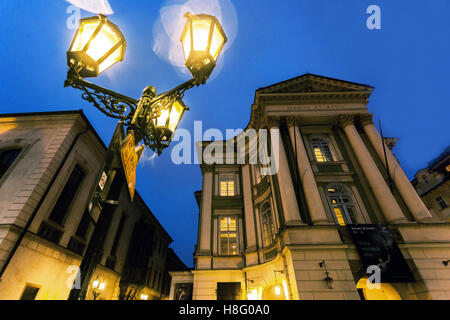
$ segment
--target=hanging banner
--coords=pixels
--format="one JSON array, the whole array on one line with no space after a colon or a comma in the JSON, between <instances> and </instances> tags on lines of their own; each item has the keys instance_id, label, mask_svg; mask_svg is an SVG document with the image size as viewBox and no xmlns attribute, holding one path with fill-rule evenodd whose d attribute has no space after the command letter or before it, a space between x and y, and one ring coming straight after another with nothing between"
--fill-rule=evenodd
<instances>
[{"instance_id":1,"label":"hanging banner","mask_svg":"<svg viewBox=\"0 0 450 320\"><path fill-rule=\"evenodd\" d=\"M380 283L409 282L415 281L407 263L402 254L396 242L392 233L386 225L348 225L347 227L358 252L365 270L370 270L366 275L371 276L375 272L380 271Z\"/></svg>"}]
</instances>

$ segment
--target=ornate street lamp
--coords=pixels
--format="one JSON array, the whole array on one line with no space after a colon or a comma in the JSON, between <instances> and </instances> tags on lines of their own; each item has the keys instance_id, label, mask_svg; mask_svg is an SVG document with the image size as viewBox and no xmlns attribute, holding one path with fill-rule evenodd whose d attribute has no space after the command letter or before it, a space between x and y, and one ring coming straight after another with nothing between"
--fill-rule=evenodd
<instances>
[{"instance_id":1,"label":"ornate street lamp","mask_svg":"<svg viewBox=\"0 0 450 320\"><path fill-rule=\"evenodd\" d=\"M85 18L80 20L80 24L67 54L67 61L70 68L76 70L81 77L96 77L101 73L106 70L119 61L123 61L126 49L126 41L123 35L117 26L109 21L105 16L100 15L96 17Z\"/></svg>"},{"instance_id":2,"label":"ornate street lamp","mask_svg":"<svg viewBox=\"0 0 450 320\"><path fill-rule=\"evenodd\" d=\"M117 171L123 169L130 191L130 198L134 193L135 169L143 150L142 146L134 149L141 141L159 155L168 147L175 131L188 107L182 101L187 90L205 83L213 70L227 40L221 25L215 17L203 14L195 15L186 13L187 23L181 35L181 42L185 57L186 66L193 75L192 79L167 92L158 95L154 86L146 86L140 99L134 99L86 81L84 78L97 76L124 58L126 47L126 41L119 28L102 15L81 20L67 55L68 73L64 86L83 90L82 98L89 102L106 115L119 120L107 152L106 160L97 180L97 189L91 196L90 205L88 209L93 221L97 224L103 205L117 205L117 199L106 199ZM81 288L73 288L68 299L84 299L106 235L95 229L90 242L80 266Z\"/></svg>"},{"instance_id":3,"label":"ornate street lamp","mask_svg":"<svg viewBox=\"0 0 450 320\"><path fill-rule=\"evenodd\" d=\"M195 79L201 83L205 83L215 66L218 58L227 40L226 35L216 17L204 14L192 15L189 12L184 15L187 21L180 39L183 46L185 60L185 64Z\"/></svg>"}]
</instances>

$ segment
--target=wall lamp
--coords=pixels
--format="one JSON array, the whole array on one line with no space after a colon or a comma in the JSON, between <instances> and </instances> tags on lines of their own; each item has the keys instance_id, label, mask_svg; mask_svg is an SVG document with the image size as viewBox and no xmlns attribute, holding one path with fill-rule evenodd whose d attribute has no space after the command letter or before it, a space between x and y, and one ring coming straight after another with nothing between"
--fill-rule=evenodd
<instances>
[{"instance_id":1,"label":"wall lamp","mask_svg":"<svg viewBox=\"0 0 450 320\"><path fill-rule=\"evenodd\" d=\"M334 281L332 277L330 277L329 272L327 270L325 261L323 259L323 261L319 263L319 265L320 267L325 269L325 273L326 277L324 279L327 284L328 288L330 289L334 289Z\"/></svg>"}]
</instances>

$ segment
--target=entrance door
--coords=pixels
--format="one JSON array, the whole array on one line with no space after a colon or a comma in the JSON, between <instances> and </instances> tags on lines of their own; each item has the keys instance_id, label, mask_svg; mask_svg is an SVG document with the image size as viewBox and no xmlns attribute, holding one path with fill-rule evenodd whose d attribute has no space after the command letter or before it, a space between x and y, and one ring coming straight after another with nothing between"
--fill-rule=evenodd
<instances>
[{"instance_id":1,"label":"entrance door","mask_svg":"<svg viewBox=\"0 0 450 320\"><path fill-rule=\"evenodd\" d=\"M217 300L241 300L241 283L239 282L225 282L221 283L217 283Z\"/></svg>"}]
</instances>

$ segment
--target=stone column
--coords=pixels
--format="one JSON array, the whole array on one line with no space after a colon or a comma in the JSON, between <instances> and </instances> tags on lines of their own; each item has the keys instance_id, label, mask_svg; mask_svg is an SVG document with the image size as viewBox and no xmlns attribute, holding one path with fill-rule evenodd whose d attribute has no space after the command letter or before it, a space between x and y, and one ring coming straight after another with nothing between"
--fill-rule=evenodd
<instances>
[{"instance_id":1,"label":"stone column","mask_svg":"<svg viewBox=\"0 0 450 320\"><path fill-rule=\"evenodd\" d=\"M271 144L272 148L271 152L272 156L272 162L274 159L276 163L278 180L284 217L286 225L294 225L303 224L301 218L293 185L288 163L279 128L279 123L280 119L277 117L272 117L268 119L268 125L271 135Z\"/></svg>"},{"instance_id":2,"label":"stone column","mask_svg":"<svg viewBox=\"0 0 450 320\"><path fill-rule=\"evenodd\" d=\"M344 131L360 164L378 203L386 219L390 223L398 223L407 221L402 211L377 167L372 157L356 129L354 123L354 115L347 115L345 116L341 116L340 120L340 124Z\"/></svg>"},{"instance_id":3,"label":"stone column","mask_svg":"<svg viewBox=\"0 0 450 320\"><path fill-rule=\"evenodd\" d=\"M417 222L421 222L432 218L431 214L419 196L407 177L396 159L386 144L383 151L383 143L381 137L373 123L372 119L373 115L371 114L364 114L360 116L361 124L371 143L376 151L384 166L386 166L384 151L385 149L390 175L394 183L406 204Z\"/></svg>"},{"instance_id":4,"label":"stone column","mask_svg":"<svg viewBox=\"0 0 450 320\"><path fill-rule=\"evenodd\" d=\"M212 203L213 181L213 165L202 165L203 179L202 193L201 202L201 208L199 238L199 252L211 252L211 237L212 209Z\"/></svg>"},{"instance_id":5,"label":"stone column","mask_svg":"<svg viewBox=\"0 0 450 320\"><path fill-rule=\"evenodd\" d=\"M329 223L323 204L323 202L320 196L315 178L313 173L308 155L305 148L299 128L295 120L292 119L288 121L289 132L292 144L297 144L293 146L297 151L297 164L301 181L303 185L303 189L311 218L312 224Z\"/></svg>"},{"instance_id":6,"label":"stone column","mask_svg":"<svg viewBox=\"0 0 450 320\"><path fill-rule=\"evenodd\" d=\"M250 172L250 166L245 164L242 168L242 180L243 184L242 188L243 192L244 208L245 223L246 229L247 246L246 250L250 248L256 248L256 236L254 218L254 211L252 198L252 194Z\"/></svg>"}]
</instances>

